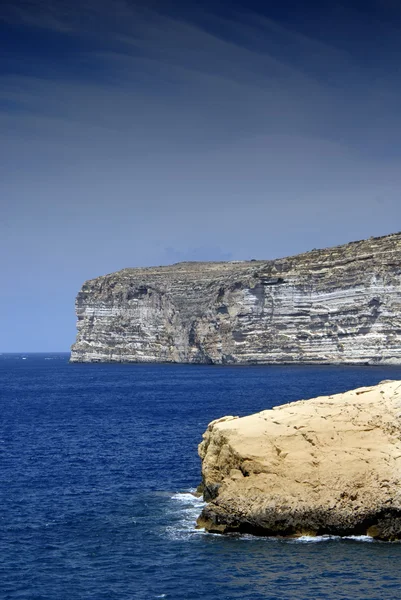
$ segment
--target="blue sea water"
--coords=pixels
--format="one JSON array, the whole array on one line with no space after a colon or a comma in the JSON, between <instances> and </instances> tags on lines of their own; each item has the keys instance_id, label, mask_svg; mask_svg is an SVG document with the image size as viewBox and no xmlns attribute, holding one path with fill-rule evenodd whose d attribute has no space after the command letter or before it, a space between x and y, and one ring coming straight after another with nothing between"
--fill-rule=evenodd
<instances>
[{"instance_id":1,"label":"blue sea water","mask_svg":"<svg viewBox=\"0 0 401 600\"><path fill-rule=\"evenodd\" d=\"M200 482L200 464L196 448L209 421L227 414L246 415L284 402L343 391L358 386L401 377L401 368L268 366L264 367L226 367L171 365L70 365L66 354L0 355L0 600L145 600L160 598L179 600L214 598L221 600L399 599L401 592L401 544L380 543L359 539L282 540L263 538L211 535L194 529L195 520L203 504L189 493Z\"/></svg>"}]
</instances>

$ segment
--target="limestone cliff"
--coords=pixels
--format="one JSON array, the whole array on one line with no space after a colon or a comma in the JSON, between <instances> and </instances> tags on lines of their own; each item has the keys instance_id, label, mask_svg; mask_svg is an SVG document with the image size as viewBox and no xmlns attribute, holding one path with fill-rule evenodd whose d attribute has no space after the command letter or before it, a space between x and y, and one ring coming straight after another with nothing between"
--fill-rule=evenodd
<instances>
[{"instance_id":1,"label":"limestone cliff","mask_svg":"<svg viewBox=\"0 0 401 600\"><path fill-rule=\"evenodd\" d=\"M78 335L71 354L71 362L117 361L138 362L238 363L401 363L401 233L322 250L315 250L293 257L278 260L217 263L184 263L163 267L127 269L86 282L79 293L76 302Z\"/></svg>"},{"instance_id":2,"label":"limestone cliff","mask_svg":"<svg viewBox=\"0 0 401 600\"><path fill-rule=\"evenodd\" d=\"M241 532L262 535L314 535L330 534L341 535L366 534L379 539L390 540L401 538L401 381L393 381L336 395L291 403L244 418L226 417L211 423L199 447L201 459L205 501L209 501L198 520L198 525L212 532Z\"/></svg>"}]
</instances>

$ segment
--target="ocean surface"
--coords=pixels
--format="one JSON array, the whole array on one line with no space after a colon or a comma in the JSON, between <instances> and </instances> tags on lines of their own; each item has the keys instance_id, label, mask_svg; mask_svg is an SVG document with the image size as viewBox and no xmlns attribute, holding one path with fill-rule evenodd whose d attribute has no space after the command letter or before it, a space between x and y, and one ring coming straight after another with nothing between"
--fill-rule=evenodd
<instances>
[{"instance_id":1,"label":"ocean surface","mask_svg":"<svg viewBox=\"0 0 401 600\"><path fill-rule=\"evenodd\" d=\"M293 400L338 392L387 379L401 379L401 368L355 367L228 367L169 365L70 365L66 354L0 355L0 600L88 600L213 599L348 600L399 599L401 594L401 544L373 542L365 538L346 539L325 538L293 540L211 535L194 529L195 520L203 505L189 493L200 483L200 463L196 448L209 421L227 414L244 415Z\"/></svg>"}]
</instances>

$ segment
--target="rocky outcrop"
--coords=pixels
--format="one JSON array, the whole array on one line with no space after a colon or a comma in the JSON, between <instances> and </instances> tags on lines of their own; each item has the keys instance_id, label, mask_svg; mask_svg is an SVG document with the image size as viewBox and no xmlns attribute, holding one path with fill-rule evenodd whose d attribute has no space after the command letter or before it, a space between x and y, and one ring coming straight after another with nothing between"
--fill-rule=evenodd
<instances>
[{"instance_id":1,"label":"rocky outcrop","mask_svg":"<svg viewBox=\"0 0 401 600\"><path fill-rule=\"evenodd\" d=\"M220 263L182 263L166 267L127 269L86 282L77 296L78 335L71 354L71 362L117 361L135 362L242 363L401 363L401 233L324 250L315 250L298 256L276 260Z\"/></svg>"},{"instance_id":2,"label":"rocky outcrop","mask_svg":"<svg viewBox=\"0 0 401 600\"><path fill-rule=\"evenodd\" d=\"M210 424L199 447L199 453L201 458L204 495L207 504L198 520L198 526L212 532L239 532L260 535L367 535L384 540L401 539L401 381L393 381L336 395L291 403L244 418L226 417Z\"/></svg>"}]
</instances>

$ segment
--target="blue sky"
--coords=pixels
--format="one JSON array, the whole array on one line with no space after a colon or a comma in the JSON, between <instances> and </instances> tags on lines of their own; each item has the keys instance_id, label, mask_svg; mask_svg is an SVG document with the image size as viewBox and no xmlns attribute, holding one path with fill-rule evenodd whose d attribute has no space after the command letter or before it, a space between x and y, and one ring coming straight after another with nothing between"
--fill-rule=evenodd
<instances>
[{"instance_id":1,"label":"blue sky","mask_svg":"<svg viewBox=\"0 0 401 600\"><path fill-rule=\"evenodd\" d=\"M0 221L0 261L2 280L0 295L0 351L67 351L75 336L74 298L84 280L126 267L166 264L183 260L225 260L276 257L400 230L401 142L401 8L398 0L294 2L288 1L177 2L152 0L145 2L84 0L75 6L65 0L3 0L0 9L0 78L0 188L2 207Z\"/></svg>"}]
</instances>

